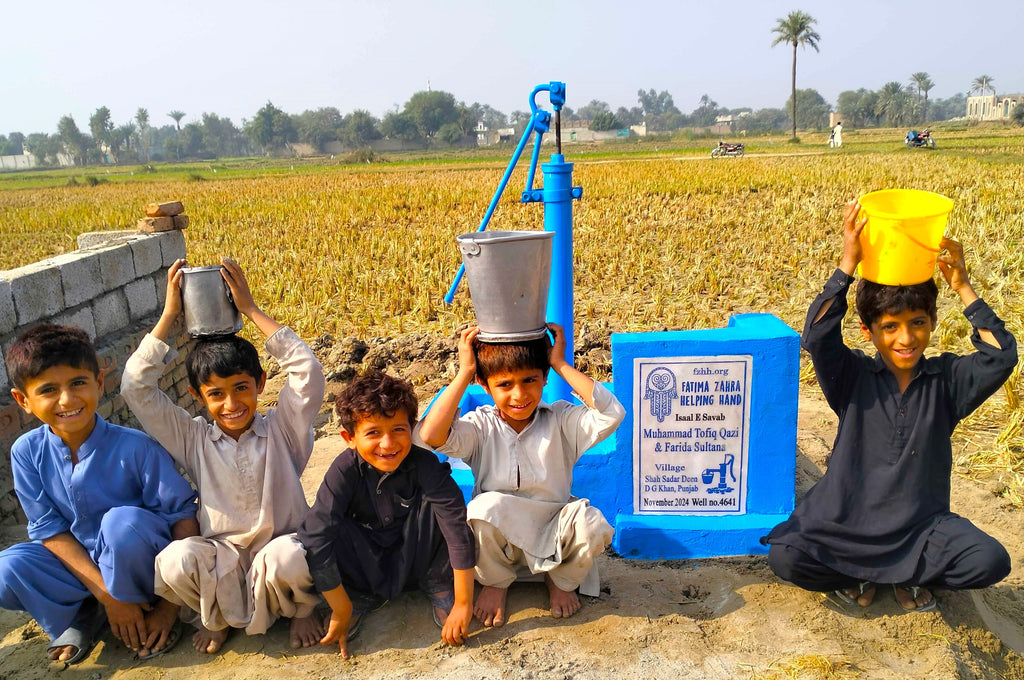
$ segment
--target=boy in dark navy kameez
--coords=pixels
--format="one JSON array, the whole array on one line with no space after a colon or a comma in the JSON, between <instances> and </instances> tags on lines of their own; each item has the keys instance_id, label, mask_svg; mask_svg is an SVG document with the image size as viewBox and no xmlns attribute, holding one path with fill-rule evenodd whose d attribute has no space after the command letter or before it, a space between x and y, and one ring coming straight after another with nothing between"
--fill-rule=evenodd
<instances>
[{"instance_id":1,"label":"boy in dark navy kameez","mask_svg":"<svg viewBox=\"0 0 1024 680\"><path fill-rule=\"evenodd\" d=\"M926 359L923 355L936 324L935 281L909 286L887 286L863 280L858 284L857 305L862 331L879 351L874 358L845 346L840 328L847 309L847 292L862 254L858 238L866 220L856 220L860 206L855 201L846 207L841 264L809 309L801 344L811 355L820 386L831 408L840 416L838 431L826 474L810 490L787 520L774 528L764 540L771 544L768 563L779 577L811 591L833 591L845 601L866 606L873 600L876 584L892 584L896 598L906 611L932 609L936 602L924 586L957 589L982 588L1002 580L1010 571L1010 557L1000 544L964 518L950 512L951 434L957 423L980 405L1008 379L1017 361L1016 341L990 307L975 294L967 276L961 244L944 238L938 265L950 288L960 296L977 352L964 356L948 353Z\"/></svg>"}]
</instances>

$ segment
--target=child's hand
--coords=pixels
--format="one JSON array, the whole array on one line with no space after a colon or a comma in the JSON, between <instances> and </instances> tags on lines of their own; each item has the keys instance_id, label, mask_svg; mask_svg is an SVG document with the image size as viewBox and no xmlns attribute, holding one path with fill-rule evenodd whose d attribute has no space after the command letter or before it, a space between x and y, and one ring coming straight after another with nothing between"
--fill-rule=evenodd
<instances>
[{"instance_id":1,"label":"child's hand","mask_svg":"<svg viewBox=\"0 0 1024 680\"><path fill-rule=\"evenodd\" d=\"M223 266L221 273L230 290L235 305L242 314L251 319L253 313L259 309L254 300L250 290L249 285L239 264L230 258L222 257L221 261Z\"/></svg>"},{"instance_id":2,"label":"child's hand","mask_svg":"<svg viewBox=\"0 0 1024 680\"><path fill-rule=\"evenodd\" d=\"M567 364L566 356L566 342L564 330L560 325L553 323L548 323L546 327L550 330L553 337L553 343L549 348L548 353L549 361L551 368L558 372L562 365Z\"/></svg>"},{"instance_id":3,"label":"child's hand","mask_svg":"<svg viewBox=\"0 0 1024 680\"><path fill-rule=\"evenodd\" d=\"M121 640L126 646L134 650L138 650L148 637L143 609L139 604L123 602L110 597L109 601L103 603L106 611L111 631L117 639Z\"/></svg>"},{"instance_id":4,"label":"child's hand","mask_svg":"<svg viewBox=\"0 0 1024 680\"><path fill-rule=\"evenodd\" d=\"M473 376L476 372L476 360L473 348L473 341L481 330L477 327L469 327L461 332L458 344L459 372L464 375Z\"/></svg>"},{"instance_id":5,"label":"child's hand","mask_svg":"<svg viewBox=\"0 0 1024 680\"><path fill-rule=\"evenodd\" d=\"M860 241L860 235L867 221L867 217L857 219L861 207L857 201L853 200L846 204L843 223L843 244L840 265L840 269L852 277L863 257L863 253Z\"/></svg>"},{"instance_id":6,"label":"child's hand","mask_svg":"<svg viewBox=\"0 0 1024 680\"><path fill-rule=\"evenodd\" d=\"M180 286L181 280L183 275L181 269L185 267L186 263L185 259L178 259L169 268L167 274L167 287L163 315L170 320L176 320L181 313L183 307Z\"/></svg>"},{"instance_id":7,"label":"child's hand","mask_svg":"<svg viewBox=\"0 0 1024 680\"><path fill-rule=\"evenodd\" d=\"M326 635L320 640L320 644L328 645L337 641L340 655L345 659L349 659L350 656L347 650L347 636L351 619L351 606L347 612L340 612L336 609L332 609L331 615L328 621L328 627Z\"/></svg>"},{"instance_id":8,"label":"child's hand","mask_svg":"<svg viewBox=\"0 0 1024 680\"><path fill-rule=\"evenodd\" d=\"M939 255L937 259L938 266L951 289L958 294L964 285L970 287L962 246L959 242L949 238L943 238L939 247L946 251L946 255Z\"/></svg>"},{"instance_id":9,"label":"child's hand","mask_svg":"<svg viewBox=\"0 0 1024 680\"><path fill-rule=\"evenodd\" d=\"M473 615L472 603L464 605L455 604L451 610L444 624L442 631L442 638L448 645L459 645L463 644L468 636L468 628Z\"/></svg>"}]
</instances>

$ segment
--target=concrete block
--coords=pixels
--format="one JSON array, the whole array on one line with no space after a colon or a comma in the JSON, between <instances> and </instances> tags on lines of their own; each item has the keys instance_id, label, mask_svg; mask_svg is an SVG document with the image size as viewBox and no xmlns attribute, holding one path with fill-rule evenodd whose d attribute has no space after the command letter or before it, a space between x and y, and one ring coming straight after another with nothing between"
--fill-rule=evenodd
<instances>
[{"instance_id":1,"label":"concrete block","mask_svg":"<svg viewBox=\"0 0 1024 680\"><path fill-rule=\"evenodd\" d=\"M77 237L77 243L78 249L94 249L107 247L128 242L138 236L137 230L114 230L112 231L103 231L89 232L81 234Z\"/></svg>"},{"instance_id":2,"label":"concrete block","mask_svg":"<svg viewBox=\"0 0 1024 680\"><path fill-rule=\"evenodd\" d=\"M154 237L160 240L163 260L163 267L170 267L177 259L186 257L186 245L184 236L180 230L160 233Z\"/></svg>"},{"instance_id":3,"label":"concrete block","mask_svg":"<svg viewBox=\"0 0 1024 680\"><path fill-rule=\"evenodd\" d=\"M105 294L93 301L91 305L97 337L104 337L111 333L124 329L131 321L127 299L123 290L119 289Z\"/></svg>"},{"instance_id":4,"label":"concrete block","mask_svg":"<svg viewBox=\"0 0 1024 680\"><path fill-rule=\"evenodd\" d=\"M9 283L17 316L17 325L22 326L58 314L64 309L64 301L59 270L43 261L5 272L5 277Z\"/></svg>"},{"instance_id":5,"label":"concrete block","mask_svg":"<svg viewBox=\"0 0 1024 680\"><path fill-rule=\"evenodd\" d=\"M23 432L20 414L22 410L15 402L8 405L0 407L0 441L14 440Z\"/></svg>"},{"instance_id":6,"label":"concrete block","mask_svg":"<svg viewBox=\"0 0 1024 680\"><path fill-rule=\"evenodd\" d=\"M0 394L6 393L9 388L9 380L6 369L6 365L4 361L0 360Z\"/></svg>"},{"instance_id":7,"label":"concrete block","mask_svg":"<svg viewBox=\"0 0 1024 680\"><path fill-rule=\"evenodd\" d=\"M17 327L17 319L10 282L5 278L0 278L0 335L10 332Z\"/></svg>"},{"instance_id":8,"label":"concrete block","mask_svg":"<svg viewBox=\"0 0 1024 680\"><path fill-rule=\"evenodd\" d=\"M60 325L73 326L81 328L86 331L91 339L97 338L94 319L91 307L88 305L84 305L71 312L64 313L54 318L53 322Z\"/></svg>"},{"instance_id":9,"label":"concrete block","mask_svg":"<svg viewBox=\"0 0 1024 680\"><path fill-rule=\"evenodd\" d=\"M48 261L60 271L65 305L70 308L92 299L104 291L100 270L100 260L96 252L84 251L74 251L74 252L54 257Z\"/></svg>"},{"instance_id":10,"label":"concrete block","mask_svg":"<svg viewBox=\"0 0 1024 680\"><path fill-rule=\"evenodd\" d=\"M134 263L130 246L128 242L99 250L100 266L103 289L109 291L123 286L136 278Z\"/></svg>"},{"instance_id":11,"label":"concrete block","mask_svg":"<svg viewBox=\"0 0 1024 680\"><path fill-rule=\"evenodd\" d=\"M124 289L128 304L129 313L133 321L153 314L157 309L157 295L153 279L148 277L129 282Z\"/></svg>"},{"instance_id":12,"label":"concrete block","mask_svg":"<svg viewBox=\"0 0 1024 680\"><path fill-rule=\"evenodd\" d=\"M162 310L166 301L167 283L166 268L157 269L157 273L152 276L153 283L156 288L158 309Z\"/></svg>"},{"instance_id":13,"label":"concrete block","mask_svg":"<svg viewBox=\"0 0 1024 680\"><path fill-rule=\"evenodd\" d=\"M150 236L141 238L131 242L130 246L134 263L136 276L141 277L151 274L159 269L162 265L162 251L159 239Z\"/></svg>"}]
</instances>

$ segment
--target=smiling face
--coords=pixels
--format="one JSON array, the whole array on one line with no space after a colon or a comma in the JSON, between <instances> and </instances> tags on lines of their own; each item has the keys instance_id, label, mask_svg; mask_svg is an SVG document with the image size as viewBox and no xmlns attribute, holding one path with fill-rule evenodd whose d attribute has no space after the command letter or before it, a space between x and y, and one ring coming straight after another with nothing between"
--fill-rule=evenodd
<instances>
[{"instance_id":1,"label":"smiling face","mask_svg":"<svg viewBox=\"0 0 1024 680\"><path fill-rule=\"evenodd\" d=\"M501 371L490 374L486 381L485 390L491 396L503 419L517 433L522 432L531 421L537 407L541 401L543 389L546 384L545 372L539 369L519 369L508 371Z\"/></svg>"},{"instance_id":2,"label":"smiling face","mask_svg":"<svg viewBox=\"0 0 1024 680\"><path fill-rule=\"evenodd\" d=\"M408 415L404 409L400 409L390 416L379 414L367 414L359 417L354 427L355 433L342 429L341 434L346 443L358 453L360 457L380 472L386 473L395 471L408 455L412 446L412 426Z\"/></svg>"},{"instance_id":3,"label":"smiling face","mask_svg":"<svg viewBox=\"0 0 1024 680\"><path fill-rule=\"evenodd\" d=\"M24 390L14 389L12 394L17 402L25 411L34 415L49 427L75 453L85 441L95 428L95 414L99 400L103 393L103 377L88 368L79 368L66 365L56 365L25 381Z\"/></svg>"},{"instance_id":4,"label":"smiling face","mask_svg":"<svg viewBox=\"0 0 1024 680\"><path fill-rule=\"evenodd\" d=\"M935 321L926 310L914 309L907 309L897 314L884 313L871 324L870 328L861 323L862 333L877 349L885 364L896 377L903 390L912 378L914 369L930 342L930 336L936 326Z\"/></svg>"},{"instance_id":5,"label":"smiling face","mask_svg":"<svg viewBox=\"0 0 1024 680\"><path fill-rule=\"evenodd\" d=\"M201 400L213 419L224 433L236 440L249 428L255 416L258 398L265 386L266 374L264 373L258 383L251 375L240 373L227 377L222 377L215 374L202 384L198 393L190 387L192 394Z\"/></svg>"}]
</instances>

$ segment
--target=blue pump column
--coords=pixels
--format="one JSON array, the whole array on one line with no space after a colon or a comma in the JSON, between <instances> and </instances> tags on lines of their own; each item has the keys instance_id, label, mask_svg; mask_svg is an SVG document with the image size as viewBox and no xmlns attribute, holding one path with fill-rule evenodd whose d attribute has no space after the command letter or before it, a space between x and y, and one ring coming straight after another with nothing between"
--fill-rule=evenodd
<instances>
[{"instance_id":1,"label":"blue pump column","mask_svg":"<svg viewBox=\"0 0 1024 680\"><path fill-rule=\"evenodd\" d=\"M543 177L544 231L554 232L551 273L547 310L548 320L563 326L566 338L566 359L572 364L574 349L573 217L572 212L572 200L581 197L582 187L572 187L572 176L573 164L565 162L563 154L552 154L551 161L542 165ZM552 373L549 378L546 398L550 400L570 399L572 390L562 378Z\"/></svg>"}]
</instances>

